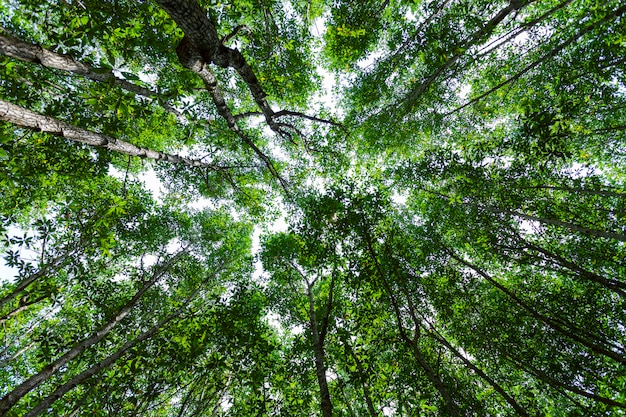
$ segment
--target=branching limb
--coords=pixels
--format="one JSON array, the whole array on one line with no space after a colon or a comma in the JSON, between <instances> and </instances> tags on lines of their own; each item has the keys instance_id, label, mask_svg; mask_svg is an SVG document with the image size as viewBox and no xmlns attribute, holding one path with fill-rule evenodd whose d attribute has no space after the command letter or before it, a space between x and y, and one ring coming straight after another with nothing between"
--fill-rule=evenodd
<instances>
[{"instance_id":1,"label":"branching limb","mask_svg":"<svg viewBox=\"0 0 626 417\"><path fill-rule=\"evenodd\" d=\"M153 100L159 97L159 93L117 77L110 71L102 72L96 70L89 65L74 59L68 55L56 53L46 49L39 45L29 43L1 33L0 30L0 54L23 61L38 64L48 68L60 70L80 75L90 80L105 83L113 82L121 88L134 94L140 96ZM164 101L160 100L162 105L165 110L179 117L182 116L180 112Z\"/></svg>"},{"instance_id":2,"label":"branching limb","mask_svg":"<svg viewBox=\"0 0 626 417\"><path fill-rule=\"evenodd\" d=\"M249 111L251 112L246 112L234 115L232 116L236 119L235 120L247 119L246 118L257 116L263 116L263 113L256 111Z\"/></svg>"},{"instance_id":3,"label":"branching limb","mask_svg":"<svg viewBox=\"0 0 626 417\"><path fill-rule=\"evenodd\" d=\"M245 144L249 146L264 163L270 172L280 183L284 191L288 194L288 185L274 167L270 158L261 151L258 147L239 127L236 122L237 120L233 115L221 91L218 86L217 79L213 73L203 61L201 56L198 51L189 45L190 39L183 38L177 50L178 58L184 66L199 75L204 82L205 86L217 108L219 114L227 123L229 129L235 133ZM277 126L276 130L281 130Z\"/></svg>"},{"instance_id":4,"label":"branching limb","mask_svg":"<svg viewBox=\"0 0 626 417\"><path fill-rule=\"evenodd\" d=\"M235 36L236 36L238 32L243 31L249 31L249 28L245 25L239 25L235 27L231 33L225 36L221 39L221 44L224 45L231 39Z\"/></svg>"},{"instance_id":5,"label":"branching limb","mask_svg":"<svg viewBox=\"0 0 626 417\"><path fill-rule=\"evenodd\" d=\"M343 128L345 127L342 124L330 119L325 119L312 116L300 112L285 110L281 110L274 113L274 119L279 118L287 116L291 116L309 120L316 122L327 124L338 127Z\"/></svg>"},{"instance_id":6,"label":"branching limb","mask_svg":"<svg viewBox=\"0 0 626 417\"><path fill-rule=\"evenodd\" d=\"M626 11L626 6L622 6L598 21L586 26L576 34L560 44L549 52L511 77L500 83L483 93L467 102L461 106L445 114L444 116L449 116L460 111L469 106L483 99L501 88L518 80L523 76L535 68L546 62L558 54L570 45L600 25L623 15Z\"/></svg>"},{"instance_id":7,"label":"branching limb","mask_svg":"<svg viewBox=\"0 0 626 417\"><path fill-rule=\"evenodd\" d=\"M198 160L145 148L142 148L131 143L102 134L81 128L42 114L34 112L0 99L0 120L7 121L19 126L65 138L77 142L141 158L146 158L158 161L164 161L175 164L179 164L191 167L213 168L213 165Z\"/></svg>"}]
</instances>

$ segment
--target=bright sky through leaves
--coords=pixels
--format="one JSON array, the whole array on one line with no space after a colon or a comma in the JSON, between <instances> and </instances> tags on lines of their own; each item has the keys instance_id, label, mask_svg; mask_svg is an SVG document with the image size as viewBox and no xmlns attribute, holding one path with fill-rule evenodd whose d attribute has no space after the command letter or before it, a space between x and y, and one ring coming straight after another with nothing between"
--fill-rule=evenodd
<instances>
[{"instance_id":1,"label":"bright sky through leaves","mask_svg":"<svg viewBox=\"0 0 626 417\"><path fill-rule=\"evenodd\" d=\"M350 416L565 416L613 417L626 413L626 57L626 7L620 1L570 0L219 0L0 0L0 246L5 267L0 284L0 416Z\"/></svg>"}]
</instances>

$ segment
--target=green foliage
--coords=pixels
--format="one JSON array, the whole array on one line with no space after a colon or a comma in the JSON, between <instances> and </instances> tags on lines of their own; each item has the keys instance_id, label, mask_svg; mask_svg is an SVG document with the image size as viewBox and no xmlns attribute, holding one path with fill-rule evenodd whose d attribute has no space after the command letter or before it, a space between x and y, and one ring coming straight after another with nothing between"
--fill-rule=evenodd
<instances>
[{"instance_id":1,"label":"green foliage","mask_svg":"<svg viewBox=\"0 0 626 417\"><path fill-rule=\"evenodd\" d=\"M3 266L0 287L0 411L20 391L6 415L269 416L623 416L626 409L626 135L626 6L617 0L505 1L197 0L222 43L219 51L239 51L250 67L220 66L215 57L201 56L203 69L215 75L216 86L182 64L175 50L186 34L158 1L52 1L16 0L0 2L0 99L42 115L33 129L26 119L16 122L0 107L0 130L0 245ZM151 159L77 142L65 133L75 128L98 133L160 154ZM154 196L141 178L157 175L161 192ZM30 44L9 49L9 37ZM321 80L333 76L333 92ZM172 153L193 160L184 165Z\"/></svg>"}]
</instances>

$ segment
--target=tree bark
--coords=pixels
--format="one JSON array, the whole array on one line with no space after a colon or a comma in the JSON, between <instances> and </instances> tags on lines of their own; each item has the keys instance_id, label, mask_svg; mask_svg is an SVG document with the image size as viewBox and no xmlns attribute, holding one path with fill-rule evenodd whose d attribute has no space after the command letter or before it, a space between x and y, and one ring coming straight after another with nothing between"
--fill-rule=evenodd
<instances>
[{"instance_id":1,"label":"tree bark","mask_svg":"<svg viewBox=\"0 0 626 417\"><path fill-rule=\"evenodd\" d=\"M405 111L409 111L414 106L417 99L432 83L438 77L445 71L454 65L461 57L465 51L467 49L491 34L498 24L499 24L511 13L518 10L512 2L501 10L480 29L473 34L468 40L459 46L459 50L462 50L463 52L456 53L447 60L444 65L440 67L421 83L410 91L404 100L405 102Z\"/></svg>"},{"instance_id":2,"label":"tree bark","mask_svg":"<svg viewBox=\"0 0 626 417\"><path fill-rule=\"evenodd\" d=\"M455 356L459 359L470 369L486 382L493 387L495 391L499 393L512 408L516 411L518 416L528 416L529 414L518 404L516 400L507 393L504 388L491 378L483 371L475 365L457 350L451 343L435 330L431 323L430 326L430 330L433 338L443 345Z\"/></svg>"},{"instance_id":3,"label":"tree bark","mask_svg":"<svg viewBox=\"0 0 626 417\"><path fill-rule=\"evenodd\" d=\"M571 326L565 323L560 323L538 312L510 290L479 268L456 255L448 250L450 257L465 266L470 268L490 283L508 296L532 317L542 322L557 332L597 353L601 354L618 362L626 364L626 358L615 351L609 350L604 347L586 339L578 334L575 327L572 332L563 326Z\"/></svg>"},{"instance_id":4,"label":"tree bark","mask_svg":"<svg viewBox=\"0 0 626 417\"><path fill-rule=\"evenodd\" d=\"M263 162L274 177L279 180L283 188L287 193L287 184L278 173L269 157L257 147L255 143L241 130L237 124L237 119L232 113L219 87L215 76L204 61L200 53L190 42L189 38L183 38L176 51L182 65L194 72L203 80L206 89L210 94L213 101L220 115L226 122L228 126L246 145L250 147Z\"/></svg>"},{"instance_id":5,"label":"tree bark","mask_svg":"<svg viewBox=\"0 0 626 417\"><path fill-rule=\"evenodd\" d=\"M48 365L41 371L27 379L3 397L0 401L0 416L5 415L19 400L46 380L64 366L81 354L81 353L101 340L121 321L128 315L144 293L180 258L184 252L184 250L174 256L158 269L154 272L152 277L147 281L143 285L135 295L131 299L114 317L91 336L82 340L66 353Z\"/></svg>"},{"instance_id":6,"label":"tree bark","mask_svg":"<svg viewBox=\"0 0 626 417\"><path fill-rule=\"evenodd\" d=\"M516 81L532 70L560 53L570 45L600 25L619 17L626 12L626 5L612 12L603 18L586 26L573 36L569 38L541 57L537 60L526 67L516 74L462 105L449 112L444 114L444 116L450 116L479 101L505 86Z\"/></svg>"},{"instance_id":7,"label":"tree bark","mask_svg":"<svg viewBox=\"0 0 626 417\"><path fill-rule=\"evenodd\" d=\"M361 361L358 357L354 351L347 338L343 336L342 341L346 349L354 360L358 370L363 391L368 411L371 417L377 417L378 415L373 403L370 392L365 370Z\"/></svg>"},{"instance_id":8,"label":"tree bark","mask_svg":"<svg viewBox=\"0 0 626 417\"><path fill-rule=\"evenodd\" d=\"M444 346L455 356L459 359L478 376L493 387L517 413L520 416L528 417L528 413L496 382L459 352L451 343L440 334L436 330L432 324L420 313L418 313L410 297L410 290L405 286L406 280L401 272L397 261L388 250L387 256L392 262L393 268L398 280L402 284L402 288L408 303L410 314L417 326L419 322L425 329L429 331L432 338ZM421 320L417 318L417 314L421 315ZM422 323L428 323L427 327Z\"/></svg>"},{"instance_id":9,"label":"tree bark","mask_svg":"<svg viewBox=\"0 0 626 417\"><path fill-rule=\"evenodd\" d=\"M626 403L607 398L585 390L577 386L567 384L557 380L540 370L526 363L507 355L506 358L517 367L534 376L548 385L558 387L571 392L604 404L610 407L626 408ZM580 385L579 381L573 381L573 384Z\"/></svg>"},{"instance_id":10,"label":"tree bark","mask_svg":"<svg viewBox=\"0 0 626 417\"><path fill-rule=\"evenodd\" d=\"M260 84L254 72L248 64L243 56L238 50L229 48L222 44L215 27L195 0L155 0L159 5L167 12L183 31L187 39L183 39L177 51L184 49L195 49L206 63L213 63L224 68L233 67L246 83L255 101L265 117L267 123L273 130L278 131L279 129L273 118L274 113L266 99L266 94ZM180 47L184 44L184 48Z\"/></svg>"},{"instance_id":11,"label":"tree bark","mask_svg":"<svg viewBox=\"0 0 626 417\"><path fill-rule=\"evenodd\" d=\"M566 222L559 220L524 214L513 211L503 210L493 210L496 212L507 214L527 220L532 221L536 221L540 223L566 228L570 230L578 232L588 236L601 237L626 242L626 235L624 234L587 228L574 223Z\"/></svg>"},{"instance_id":12,"label":"tree bark","mask_svg":"<svg viewBox=\"0 0 626 417\"><path fill-rule=\"evenodd\" d=\"M540 253L550 260L554 261L556 264L568 269L576 274L576 275L581 276L599 284L612 291L620 295L621 297L626 298L626 292L623 290L626 289L626 283L611 279L606 278L587 270L555 253L549 251L520 237L520 241L529 249Z\"/></svg>"},{"instance_id":13,"label":"tree bark","mask_svg":"<svg viewBox=\"0 0 626 417\"><path fill-rule=\"evenodd\" d=\"M31 306L44 300L52 295L48 293L43 294L38 297L32 300L21 299L18 307L10 311L0 318L0 326L3 326L6 321L18 314L27 309Z\"/></svg>"},{"instance_id":14,"label":"tree bark","mask_svg":"<svg viewBox=\"0 0 626 417\"><path fill-rule=\"evenodd\" d=\"M77 375L69 381L58 387L49 395L41 401L32 409L23 417L33 417L42 413L51 405L75 387L113 364L120 358L130 349L136 345L151 337L161 329L166 324L181 314L187 307L189 301L199 292L199 288L181 307L160 321L155 325L132 340L128 341L119 349L108 357Z\"/></svg>"},{"instance_id":15,"label":"tree bark","mask_svg":"<svg viewBox=\"0 0 626 417\"><path fill-rule=\"evenodd\" d=\"M320 389L322 415L325 417L332 417L332 411L333 407L330 397L326 375L325 361L324 342L320 334L320 330L315 311L315 302L311 287L307 282L307 294L309 301L309 314L311 330L315 354L316 375Z\"/></svg>"},{"instance_id":16,"label":"tree bark","mask_svg":"<svg viewBox=\"0 0 626 417\"><path fill-rule=\"evenodd\" d=\"M104 83L108 83L112 82L119 86L123 89L132 93L146 98L153 99L158 98L158 93L147 88L132 83L126 80L117 77L111 72L96 72L91 66L74 59L68 55L55 53L46 49L39 45L28 43L18 39L0 33L0 54L23 61L39 64L47 68L56 69L77 74L91 80ZM181 116L181 113L166 103L162 103L163 108L169 112L177 116Z\"/></svg>"},{"instance_id":17,"label":"tree bark","mask_svg":"<svg viewBox=\"0 0 626 417\"><path fill-rule=\"evenodd\" d=\"M429 380L442 397L447 409L451 416L456 417L460 416L457 404L452 397L448 388L429 364L421 352L418 345L419 333L419 325L415 321L414 335L412 339L408 336L404 327L402 316L393 289L389 284L380 264L372 243L372 239L369 230L369 226L364 221L363 228L364 238L366 245L366 249L374 264L377 272L390 299L395 314L397 319L397 325L400 337L405 344L411 348L413 355Z\"/></svg>"},{"instance_id":18,"label":"tree bark","mask_svg":"<svg viewBox=\"0 0 626 417\"><path fill-rule=\"evenodd\" d=\"M8 121L21 127L25 127L36 131L40 131L81 143L121 153L132 156L183 165L190 167L213 169L219 169L219 167L198 160L140 147L130 143L105 135L74 126L51 117L37 113L0 99L0 120Z\"/></svg>"},{"instance_id":19,"label":"tree bark","mask_svg":"<svg viewBox=\"0 0 626 417\"><path fill-rule=\"evenodd\" d=\"M16 287L11 292L0 299L0 307L4 306L9 301L14 298L26 289L29 285L33 283L50 272L54 272L72 253L69 251L42 265L40 269L19 281Z\"/></svg>"},{"instance_id":20,"label":"tree bark","mask_svg":"<svg viewBox=\"0 0 626 417\"><path fill-rule=\"evenodd\" d=\"M578 188L563 186L539 185L537 186L524 186L519 188L524 189L541 189L561 191L565 191L569 193L576 194L585 194L596 195L604 197L611 197L626 198L626 192L619 192L615 191L591 189L583 188Z\"/></svg>"}]
</instances>

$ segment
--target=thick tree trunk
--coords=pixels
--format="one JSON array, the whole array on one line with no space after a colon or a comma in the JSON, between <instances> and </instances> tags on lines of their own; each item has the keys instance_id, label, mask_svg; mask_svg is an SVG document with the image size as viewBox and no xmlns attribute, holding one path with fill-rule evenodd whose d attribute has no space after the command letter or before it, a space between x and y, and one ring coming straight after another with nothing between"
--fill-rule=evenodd
<instances>
[{"instance_id":1,"label":"thick tree trunk","mask_svg":"<svg viewBox=\"0 0 626 417\"><path fill-rule=\"evenodd\" d=\"M286 183L276 170L270 159L239 127L236 122L237 120L229 108L223 95L218 86L217 80L215 76L203 59L199 52L194 46L189 44L190 40L184 37L177 49L177 54L182 65L194 72L203 80L205 87L210 94L219 114L224 119L231 130L240 137L246 145L250 147L263 162L274 177L279 180L283 189L287 192L288 188Z\"/></svg>"},{"instance_id":2,"label":"thick tree trunk","mask_svg":"<svg viewBox=\"0 0 626 417\"><path fill-rule=\"evenodd\" d=\"M8 121L19 126L47 133L92 146L106 149L141 158L145 158L193 167L213 169L219 169L219 167L197 160L139 147L133 144L108 136L77 127L48 116L37 113L0 99L0 120Z\"/></svg>"},{"instance_id":3,"label":"thick tree trunk","mask_svg":"<svg viewBox=\"0 0 626 417\"><path fill-rule=\"evenodd\" d=\"M273 130L278 131L278 127L273 118L274 113L266 99L266 95L255 74L242 55L238 50L225 47L222 43L215 27L195 0L155 0L159 5L167 12L183 31L186 37L177 48L177 52L185 54L182 49L195 49L206 64L213 63L224 68L233 67L246 83L255 101L265 117L268 124Z\"/></svg>"},{"instance_id":4,"label":"thick tree trunk","mask_svg":"<svg viewBox=\"0 0 626 417\"><path fill-rule=\"evenodd\" d=\"M114 317L91 336L79 342L70 350L53 362L46 366L43 370L29 378L0 399L0 416L4 415L23 397L29 392L41 384L60 369L87 349L100 341L120 322L128 315L144 293L156 282L183 253L181 251L153 273L153 275L140 289L132 298Z\"/></svg>"}]
</instances>

